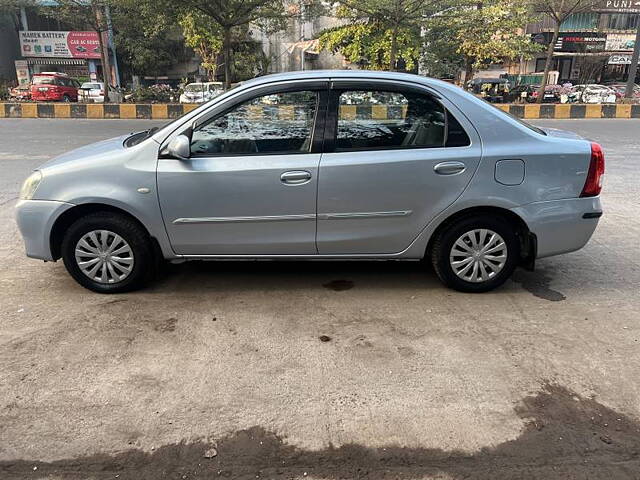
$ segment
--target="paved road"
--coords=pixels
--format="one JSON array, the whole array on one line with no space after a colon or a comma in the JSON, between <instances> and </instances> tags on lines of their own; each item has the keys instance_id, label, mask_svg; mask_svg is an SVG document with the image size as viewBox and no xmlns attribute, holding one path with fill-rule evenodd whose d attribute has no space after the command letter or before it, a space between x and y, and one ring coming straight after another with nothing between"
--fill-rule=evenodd
<instances>
[{"instance_id":1,"label":"paved road","mask_svg":"<svg viewBox=\"0 0 640 480\"><path fill-rule=\"evenodd\" d=\"M73 283L60 263L46 264L25 258L12 215L19 185L28 172L49 157L72 147L155 124L143 121L0 120L0 361L0 478L158 478L164 473L169 478L263 478L372 478L636 478L640 467L640 255L640 120L539 121L535 123L573 130L603 143L608 161L603 201L606 213L592 241L580 252L540 261L535 273L520 271L500 290L479 296L448 291L420 264L384 263L219 263L182 265L144 292L109 297L92 294ZM204 452L215 444L216 457L204 458Z\"/></svg>"}]
</instances>

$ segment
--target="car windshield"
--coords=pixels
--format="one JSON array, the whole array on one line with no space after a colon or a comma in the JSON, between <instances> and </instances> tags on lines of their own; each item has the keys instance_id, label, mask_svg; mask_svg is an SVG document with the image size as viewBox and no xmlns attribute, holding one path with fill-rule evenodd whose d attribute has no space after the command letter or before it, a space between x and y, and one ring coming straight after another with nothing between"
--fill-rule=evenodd
<instances>
[{"instance_id":1,"label":"car windshield","mask_svg":"<svg viewBox=\"0 0 640 480\"><path fill-rule=\"evenodd\" d=\"M36 85L50 84L49 85L55 84L55 80L54 77L48 76L37 76L33 78L33 84Z\"/></svg>"},{"instance_id":2,"label":"car windshield","mask_svg":"<svg viewBox=\"0 0 640 480\"><path fill-rule=\"evenodd\" d=\"M190 84L185 87L185 92L195 93L200 92L202 92L206 90L206 86L204 84L200 83L192 83L194 84Z\"/></svg>"}]
</instances>

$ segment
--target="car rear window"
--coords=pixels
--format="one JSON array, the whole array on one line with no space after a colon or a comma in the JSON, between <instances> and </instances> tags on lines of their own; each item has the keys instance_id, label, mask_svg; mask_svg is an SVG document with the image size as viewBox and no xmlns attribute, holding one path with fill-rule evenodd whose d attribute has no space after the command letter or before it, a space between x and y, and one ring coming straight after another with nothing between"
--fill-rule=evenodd
<instances>
[{"instance_id":1,"label":"car rear window","mask_svg":"<svg viewBox=\"0 0 640 480\"><path fill-rule=\"evenodd\" d=\"M93 83L83 83L81 87L79 88L86 89L101 89L101 87L99 84Z\"/></svg>"},{"instance_id":2,"label":"car rear window","mask_svg":"<svg viewBox=\"0 0 640 480\"><path fill-rule=\"evenodd\" d=\"M35 76L32 83L35 85L40 85L47 84L51 85L56 84L55 79L54 77L46 76Z\"/></svg>"},{"instance_id":3,"label":"car rear window","mask_svg":"<svg viewBox=\"0 0 640 480\"><path fill-rule=\"evenodd\" d=\"M516 121L520 124L533 131L539 134L546 136L547 134L541 129L533 125L532 125L518 117L494 105L489 102L485 102L492 106L496 110L502 114Z\"/></svg>"}]
</instances>

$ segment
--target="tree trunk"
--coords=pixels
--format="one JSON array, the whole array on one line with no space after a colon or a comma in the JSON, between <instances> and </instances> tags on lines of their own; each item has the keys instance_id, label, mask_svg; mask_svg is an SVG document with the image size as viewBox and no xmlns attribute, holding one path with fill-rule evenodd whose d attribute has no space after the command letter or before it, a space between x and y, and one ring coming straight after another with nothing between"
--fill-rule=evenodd
<instances>
[{"instance_id":1,"label":"tree trunk","mask_svg":"<svg viewBox=\"0 0 640 480\"><path fill-rule=\"evenodd\" d=\"M467 83L473 79L473 59L470 57L466 57L465 62L465 77L464 81L465 87Z\"/></svg>"},{"instance_id":2,"label":"tree trunk","mask_svg":"<svg viewBox=\"0 0 640 480\"><path fill-rule=\"evenodd\" d=\"M560 23L556 22L554 26L554 30L551 41L548 46L546 54L546 58L544 72L537 98L535 103L541 104L543 100L544 94L547 84L547 78L550 70L553 57L554 49L556 43L559 35Z\"/></svg>"},{"instance_id":3,"label":"tree trunk","mask_svg":"<svg viewBox=\"0 0 640 480\"><path fill-rule=\"evenodd\" d=\"M396 71L396 67L397 59L396 61L397 53L397 39L398 31L397 26L394 26L392 30L391 37L390 55L390 59L389 64L390 62L389 71Z\"/></svg>"},{"instance_id":4,"label":"tree trunk","mask_svg":"<svg viewBox=\"0 0 640 480\"><path fill-rule=\"evenodd\" d=\"M224 74L224 89L229 91L231 83L231 59L232 55L231 48L231 27L224 27L223 48Z\"/></svg>"},{"instance_id":5,"label":"tree trunk","mask_svg":"<svg viewBox=\"0 0 640 480\"><path fill-rule=\"evenodd\" d=\"M104 25L104 17L99 5L92 3L92 7L94 12L96 25L96 30L98 34L99 46L101 54L101 58L103 74L104 92L104 103L109 103L109 87L111 83L111 73L108 50L106 50L104 43L103 33L105 29L101 27Z\"/></svg>"}]
</instances>

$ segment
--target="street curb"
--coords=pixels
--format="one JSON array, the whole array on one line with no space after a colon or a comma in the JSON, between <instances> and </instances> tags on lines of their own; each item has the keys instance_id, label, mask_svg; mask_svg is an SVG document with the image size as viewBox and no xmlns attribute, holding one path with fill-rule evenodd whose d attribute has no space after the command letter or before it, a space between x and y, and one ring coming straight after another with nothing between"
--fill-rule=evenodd
<instances>
[{"instance_id":1,"label":"street curb","mask_svg":"<svg viewBox=\"0 0 640 480\"><path fill-rule=\"evenodd\" d=\"M198 104L95 104L73 103L16 103L0 102L0 118L67 118L90 119L175 119L198 107ZM525 119L571 119L594 118L640 118L640 104L496 104L495 106L517 117ZM388 119L401 118L402 107L381 105L343 105L341 114L346 118L363 119ZM284 107L278 112L278 116L289 117L295 113ZM262 112L256 112L258 119Z\"/></svg>"},{"instance_id":2,"label":"street curb","mask_svg":"<svg viewBox=\"0 0 640 480\"><path fill-rule=\"evenodd\" d=\"M175 119L198 107L198 104L107 104L75 103L38 103L22 102L16 103L0 102L0 118L58 118L91 119Z\"/></svg>"}]
</instances>

